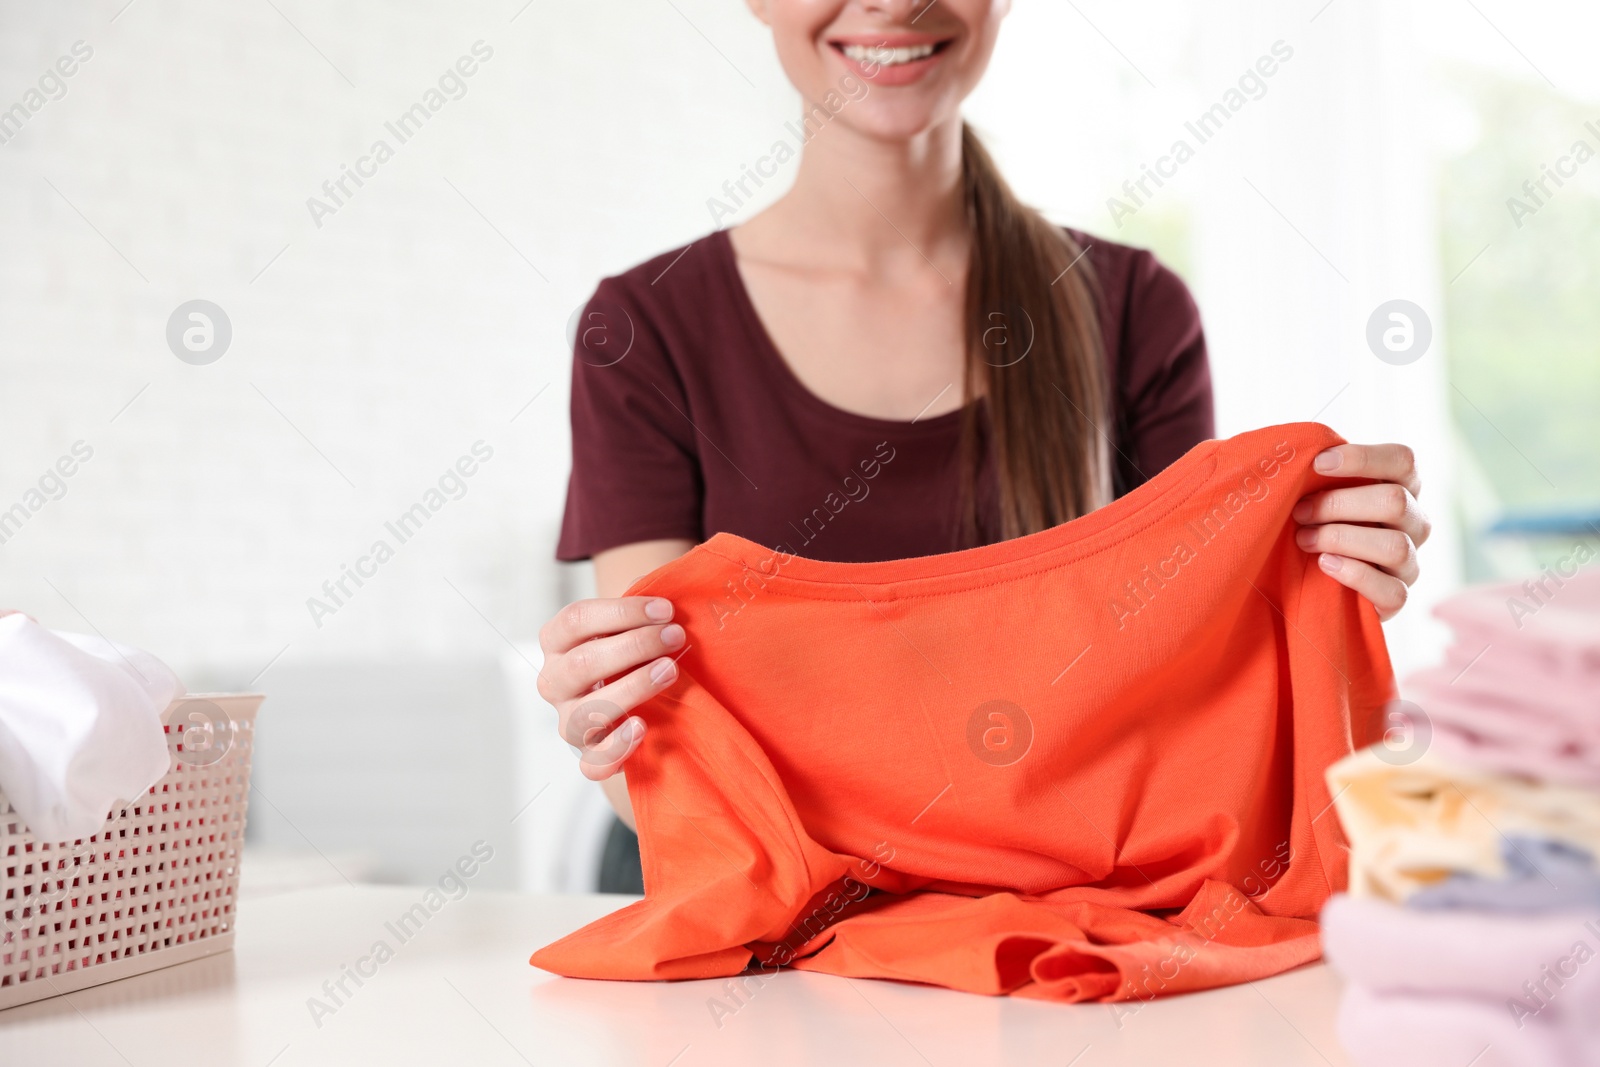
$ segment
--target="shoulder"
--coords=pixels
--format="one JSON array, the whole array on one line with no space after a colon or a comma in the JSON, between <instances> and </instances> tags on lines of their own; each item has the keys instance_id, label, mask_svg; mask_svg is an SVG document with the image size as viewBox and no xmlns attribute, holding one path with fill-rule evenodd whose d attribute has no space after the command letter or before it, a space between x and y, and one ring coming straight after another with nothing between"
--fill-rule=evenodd
<instances>
[{"instance_id":1,"label":"shoulder","mask_svg":"<svg viewBox=\"0 0 1600 1067\"><path fill-rule=\"evenodd\" d=\"M1199 309L1187 285L1180 276L1149 250L1117 242L1067 226L1066 231L1078 245L1094 268L1106 319L1119 327L1138 326L1137 319L1153 313L1183 320L1184 324L1198 327Z\"/></svg>"},{"instance_id":2,"label":"shoulder","mask_svg":"<svg viewBox=\"0 0 1600 1067\"><path fill-rule=\"evenodd\" d=\"M666 316L692 319L690 307L704 308L709 296L727 293L728 285L722 242L727 241L724 231L714 231L656 255L618 273L601 278L590 303L609 301L652 318Z\"/></svg>"},{"instance_id":3,"label":"shoulder","mask_svg":"<svg viewBox=\"0 0 1600 1067\"><path fill-rule=\"evenodd\" d=\"M1160 384L1180 363L1196 371L1206 363L1206 345L1199 307L1183 279L1150 251L1070 229L1070 233L1094 267L1101 308L1102 335L1113 374L1127 392L1136 393Z\"/></svg>"},{"instance_id":4,"label":"shoulder","mask_svg":"<svg viewBox=\"0 0 1600 1067\"><path fill-rule=\"evenodd\" d=\"M603 368L622 361L620 353L629 356L626 378L643 376L680 383L715 377L713 364L724 364L723 353L738 350L735 341L744 326L733 283L735 279L724 232L715 231L668 250L600 280L592 294L569 323L568 334L577 373L586 373L586 364Z\"/></svg>"},{"instance_id":5,"label":"shoulder","mask_svg":"<svg viewBox=\"0 0 1600 1067\"><path fill-rule=\"evenodd\" d=\"M1197 304L1180 276L1147 250L1068 230L1094 266L1102 308L1102 330L1107 364L1112 378L1112 400L1119 439L1117 469L1120 485L1125 489L1143 482L1215 432L1213 397L1206 343Z\"/></svg>"}]
</instances>

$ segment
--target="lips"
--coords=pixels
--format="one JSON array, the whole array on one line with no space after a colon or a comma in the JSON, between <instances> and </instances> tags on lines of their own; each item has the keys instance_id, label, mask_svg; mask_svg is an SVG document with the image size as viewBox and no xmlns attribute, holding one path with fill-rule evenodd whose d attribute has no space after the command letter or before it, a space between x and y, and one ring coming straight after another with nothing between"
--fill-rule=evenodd
<instances>
[{"instance_id":1,"label":"lips","mask_svg":"<svg viewBox=\"0 0 1600 1067\"><path fill-rule=\"evenodd\" d=\"M880 86L903 86L919 80L942 61L943 55L955 38L940 38L923 34L891 34L872 36L857 36L834 38L827 42L850 70L865 80Z\"/></svg>"}]
</instances>

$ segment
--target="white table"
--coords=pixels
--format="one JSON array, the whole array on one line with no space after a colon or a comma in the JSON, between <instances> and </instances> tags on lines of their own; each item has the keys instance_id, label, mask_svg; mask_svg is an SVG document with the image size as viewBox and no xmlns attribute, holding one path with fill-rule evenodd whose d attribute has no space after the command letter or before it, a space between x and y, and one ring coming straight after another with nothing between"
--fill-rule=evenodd
<instances>
[{"instance_id":1,"label":"white table","mask_svg":"<svg viewBox=\"0 0 1600 1067\"><path fill-rule=\"evenodd\" d=\"M422 888L339 886L242 901L234 952L0 1012L0 1065L69 1064L78 1067L385 1065L625 1064L658 1067L716 1064L864 1063L918 1067L1045 1064L1079 1067L1162 1063L1339 1067L1346 1063L1332 1031L1340 982L1320 964L1250 985L1149 1002L1120 1021L1113 1006L1053 1004L964 994L916 986L788 972L774 978L718 1024L708 1002L724 995L723 982L611 983L555 978L526 964L531 950L632 899L612 896L547 896L473 891L441 908L404 944L386 926L422 899ZM359 988L347 978L344 1005L315 1021L307 999L326 996L321 986L369 952L380 938L398 948Z\"/></svg>"}]
</instances>

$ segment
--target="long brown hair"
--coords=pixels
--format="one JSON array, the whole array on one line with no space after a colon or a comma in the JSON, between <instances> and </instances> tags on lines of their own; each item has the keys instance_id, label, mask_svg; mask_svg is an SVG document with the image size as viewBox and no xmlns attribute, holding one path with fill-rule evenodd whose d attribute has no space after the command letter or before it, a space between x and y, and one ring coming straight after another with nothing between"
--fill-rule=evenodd
<instances>
[{"instance_id":1,"label":"long brown hair","mask_svg":"<svg viewBox=\"0 0 1600 1067\"><path fill-rule=\"evenodd\" d=\"M1085 514L1111 499L1110 453L1104 435L1108 405L1097 283L1087 257L1072 236L1017 199L972 128L963 124L963 183L972 236L966 303L965 399L985 396L1001 523L999 530L982 530L983 505L977 488L982 462L977 414L972 403L965 404L962 422L962 538L964 544L1027 535Z\"/></svg>"}]
</instances>

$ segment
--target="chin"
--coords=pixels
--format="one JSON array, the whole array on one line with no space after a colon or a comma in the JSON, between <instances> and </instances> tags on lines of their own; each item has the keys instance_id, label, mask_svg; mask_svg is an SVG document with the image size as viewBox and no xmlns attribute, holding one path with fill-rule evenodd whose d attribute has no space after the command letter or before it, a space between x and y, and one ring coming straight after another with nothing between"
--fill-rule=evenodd
<instances>
[{"instance_id":1,"label":"chin","mask_svg":"<svg viewBox=\"0 0 1600 1067\"><path fill-rule=\"evenodd\" d=\"M938 127L959 116L957 110L932 106L924 101L908 101L902 105L887 104L879 99L870 107L857 107L853 113L847 112L840 116L841 124L861 136L881 141L909 141Z\"/></svg>"}]
</instances>

